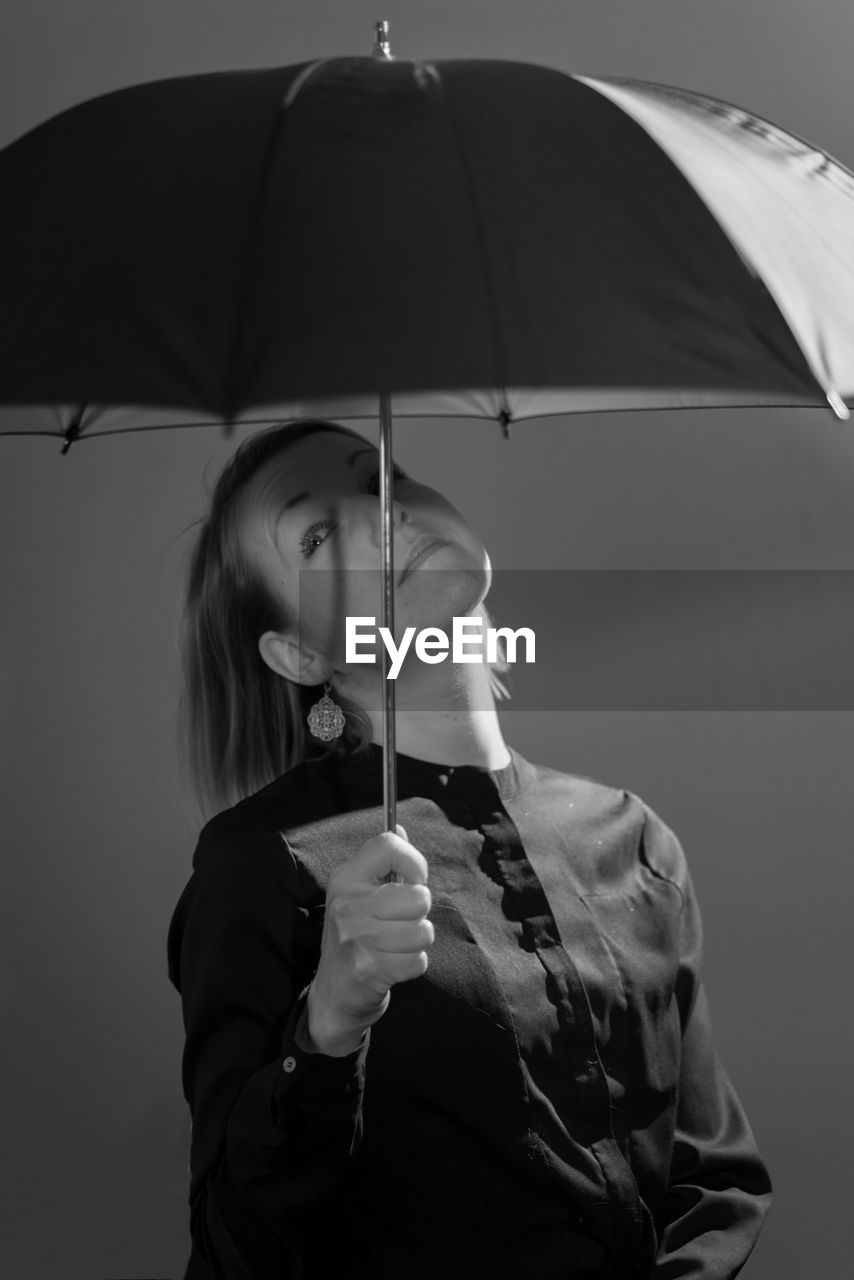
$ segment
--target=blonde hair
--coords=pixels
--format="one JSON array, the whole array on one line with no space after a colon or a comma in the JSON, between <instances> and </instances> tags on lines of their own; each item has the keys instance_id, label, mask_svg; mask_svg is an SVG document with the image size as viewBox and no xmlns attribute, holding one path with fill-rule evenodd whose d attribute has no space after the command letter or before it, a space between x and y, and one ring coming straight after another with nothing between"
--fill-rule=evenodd
<instances>
[{"instance_id":1,"label":"blonde hair","mask_svg":"<svg viewBox=\"0 0 854 1280\"><path fill-rule=\"evenodd\" d=\"M224 467L213 490L209 514L192 523L201 526L191 553L179 634L182 683L178 709L180 762L203 819L238 802L305 760L366 750L372 739L372 724L366 713L351 700L335 692L346 718L344 734L324 749L306 732L306 715L323 687L301 685L272 671L259 653L258 639L266 630L285 631L296 625L280 598L273 592L254 557L247 553L243 531L247 506L257 498L248 485L270 459L304 436L320 431L342 432L370 444L355 431L324 419L309 419L264 429L241 443ZM490 686L496 699L510 696L498 674L507 672L506 651L500 647L498 660L490 665ZM484 625L493 625L484 608Z\"/></svg>"}]
</instances>

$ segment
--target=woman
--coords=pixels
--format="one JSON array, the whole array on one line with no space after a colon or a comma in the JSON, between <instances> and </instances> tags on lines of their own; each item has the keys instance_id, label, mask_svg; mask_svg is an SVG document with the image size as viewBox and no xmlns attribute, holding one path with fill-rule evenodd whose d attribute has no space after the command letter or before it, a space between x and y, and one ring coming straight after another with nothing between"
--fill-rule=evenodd
<instances>
[{"instance_id":1,"label":"woman","mask_svg":"<svg viewBox=\"0 0 854 1280\"><path fill-rule=\"evenodd\" d=\"M262 433L243 443L221 477L192 559L186 612L184 723L199 794L219 812L204 825L169 933L169 977L181 993L186 1032L182 1079L192 1118L189 1203L193 1249L185 1280L283 1280L287 1277L537 1277L541 1280L694 1277L721 1280L737 1275L754 1244L770 1204L771 1185L739 1100L715 1052L700 971L701 921L684 854L676 836L637 795L533 764L505 744L495 709L499 678L487 665L406 660L397 680L398 832L382 832L381 666L345 662L344 618L379 615L378 451L357 433L317 420ZM395 628L450 627L454 616L487 617L490 557L462 517L444 498L396 469L394 491ZM344 731L325 746L308 729L324 691L344 713Z\"/></svg>"}]
</instances>

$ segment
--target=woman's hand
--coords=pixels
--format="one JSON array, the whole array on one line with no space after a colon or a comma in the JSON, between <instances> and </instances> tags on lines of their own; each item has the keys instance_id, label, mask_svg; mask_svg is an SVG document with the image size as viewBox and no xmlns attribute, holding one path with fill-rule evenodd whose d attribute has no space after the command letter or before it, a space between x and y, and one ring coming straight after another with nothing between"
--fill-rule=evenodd
<instances>
[{"instance_id":1,"label":"woman's hand","mask_svg":"<svg viewBox=\"0 0 854 1280\"><path fill-rule=\"evenodd\" d=\"M431 905L426 858L407 841L404 827L397 825L397 835L386 832L369 839L329 877L319 967L309 989L307 1004L308 1033L317 1051L339 1057L356 1050L365 1030L387 1011L392 985L423 975L428 966L427 949L434 940L433 926L426 917ZM403 883L384 883L390 871L402 877Z\"/></svg>"}]
</instances>

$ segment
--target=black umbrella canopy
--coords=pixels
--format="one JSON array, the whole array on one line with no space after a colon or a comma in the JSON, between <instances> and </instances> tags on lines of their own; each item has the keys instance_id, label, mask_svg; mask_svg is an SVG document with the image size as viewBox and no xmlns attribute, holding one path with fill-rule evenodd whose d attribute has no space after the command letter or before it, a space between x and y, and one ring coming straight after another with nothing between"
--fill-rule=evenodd
<instances>
[{"instance_id":1,"label":"black umbrella canopy","mask_svg":"<svg viewBox=\"0 0 854 1280\"><path fill-rule=\"evenodd\" d=\"M822 152L734 107L676 89L618 78L587 78L528 64L480 60L397 62L380 46L372 57L331 58L284 68L193 76L136 86L82 104L35 129L0 154L0 433L44 433L73 439L160 426L249 423L312 415L380 418L383 625L394 631L391 517L391 416L476 414L501 420L603 409L752 404L828 405L842 418L854 389L854 177ZM386 678L383 707L386 827L394 825L394 684Z\"/></svg>"},{"instance_id":2,"label":"black umbrella canopy","mask_svg":"<svg viewBox=\"0 0 854 1280\"><path fill-rule=\"evenodd\" d=\"M798 140L725 104L638 81L584 78L524 63L472 60L426 63L340 56L278 69L191 76L135 86L84 103L43 124L0 152L0 273L0 431L92 432L176 423L259 421L320 412L377 418L379 392L391 392L394 414L471 413L503 419L604 408L745 404L830 404L842 417L854 387L854 338L838 316L854 314L854 180L846 169ZM786 277L798 255L805 260L794 295Z\"/></svg>"}]
</instances>

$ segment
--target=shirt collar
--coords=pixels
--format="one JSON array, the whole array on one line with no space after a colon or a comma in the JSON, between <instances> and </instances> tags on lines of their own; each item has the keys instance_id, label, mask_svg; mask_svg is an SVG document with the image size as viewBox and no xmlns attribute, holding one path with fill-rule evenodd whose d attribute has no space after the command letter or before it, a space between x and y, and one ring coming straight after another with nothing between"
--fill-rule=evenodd
<instances>
[{"instance_id":1,"label":"shirt collar","mask_svg":"<svg viewBox=\"0 0 854 1280\"><path fill-rule=\"evenodd\" d=\"M451 793L472 797L494 797L497 792L501 800L513 799L534 779L535 767L508 744L511 759L504 768L493 770L474 765L448 765L420 759L400 752L396 752L398 792L402 798L407 795L420 794L428 797ZM354 769L381 781L383 772L383 752L381 744L371 743L366 749L338 758L344 769Z\"/></svg>"}]
</instances>

